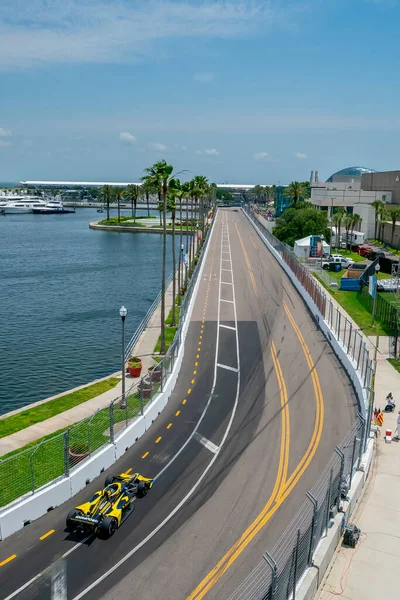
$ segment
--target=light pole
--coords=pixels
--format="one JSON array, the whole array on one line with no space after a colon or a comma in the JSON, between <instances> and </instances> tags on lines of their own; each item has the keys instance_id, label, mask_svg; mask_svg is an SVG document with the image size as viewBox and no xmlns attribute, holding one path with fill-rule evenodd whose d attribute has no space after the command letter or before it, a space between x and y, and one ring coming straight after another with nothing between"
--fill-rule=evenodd
<instances>
[{"instance_id":1,"label":"light pole","mask_svg":"<svg viewBox=\"0 0 400 600\"><path fill-rule=\"evenodd\" d=\"M323 234L320 236L321 240L321 268L322 270L323 256L323 248L324 240L324 236Z\"/></svg>"},{"instance_id":2,"label":"light pole","mask_svg":"<svg viewBox=\"0 0 400 600\"><path fill-rule=\"evenodd\" d=\"M372 318L371 327L374 325L375 314L376 310L376 306L377 288L377 278L375 281L374 291L373 304ZM380 265L377 263L375 266L376 278L380 269Z\"/></svg>"},{"instance_id":3,"label":"light pole","mask_svg":"<svg viewBox=\"0 0 400 600\"><path fill-rule=\"evenodd\" d=\"M121 317L122 325L122 397L121 408L126 408L125 395L125 350L124 331L124 327L125 319L127 315L127 309L122 305L119 311Z\"/></svg>"}]
</instances>

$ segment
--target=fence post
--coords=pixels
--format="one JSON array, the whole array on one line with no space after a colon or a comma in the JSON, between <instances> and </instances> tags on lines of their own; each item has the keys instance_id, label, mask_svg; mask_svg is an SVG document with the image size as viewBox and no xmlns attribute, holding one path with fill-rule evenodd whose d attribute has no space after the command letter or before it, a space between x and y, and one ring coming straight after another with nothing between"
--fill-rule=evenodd
<instances>
[{"instance_id":1,"label":"fence post","mask_svg":"<svg viewBox=\"0 0 400 600\"><path fill-rule=\"evenodd\" d=\"M30 456L30 467L31 481L32 493L34 493L35 487L34 473L33 464L34 451L33 451Z\"/></svg>"},{"instance_id":2,"label":"fence post","mask_svg":"<svg viewBox=\"0 0 400 600\"><path fill-rule=\"evenodd\" d=\"M338 511L339 509L341 494L341 487L343 478L344 468L344 464L345 458L344 454L341 449L337 446L334 449L335 453L336 452L340 459L341 463L339 479L338 492L338 496L337 507Z\"/></svg>"},{"instance_id":3,"label":"fence post","mask_svg":"<svg viewBox=\"0 0 400 600\"><path fill-rule=\"evenodd\" d=\"M359 368L360 359L361 353L362 343L362 339L360 339L359 344L359 349L357 363L357 371Z\"/></svg>"},{"instance_id":4,"label":"fence post","mask_svg":"<svg viewBox=\"0 0 400 600\"><path fill-rule=\"evenodd\" d=\"M67 478L69 475L70 470L69 455L69 434L70 430L68 429L67 429L64 434L64 473Z\"/></svg>"},{"instance_id":5,"label":"fence post","mask_svg":"<svg viewBox=\"0 0 400 600\"><path fill-rule=\"evenodd\" d=\"M112 401L109 406L109 411L110 431L110 443L114 443L114 405Z\"/></svg>"},{"instance_id":6,"label":"fence post","mask_svg":"<svg viewBox=\"0 0 400 600\"><path fill-rule=\"evenodd\" d=\"M271 600L275 600L277 591L277 565L273 558L272 557L268 552L265 552L263 556L264 559L267 563L270 566L272 575L271 588Z\"/></svg>"},{"instance_id":7,"label":"fence post","mask_svg":"<svg viewBox=\"0 0 400 600\"><path fill-rule=\"evenodd\" d=\"M140 399L141 415L143 415L144 402L143 401L143 389L140 385L139 388L139 395ZM162 377L162 368L161 370L161 379Z\"/></svg>"},{"instance_id":8,"label":"fence post","mask_svg":"<svg viewBox=\"0 0 400 600\"><path fill-rule=\"evenodd\" d=\"M326 533L327 533L329 521L330 508L331 500L331 491L333 476L333 466L330 470L329 483L329 485L327 493L327 504L326 525Z\"/></svg>"},{"instance_id":9,"label":"fence post","mask_svg":"<svg viewBox=\"0 0 400 600\"><path fill-rule=\"evenodd\" d=\"M351 345L352 327L352 322L350 322L349 338L348 342L347 351L353 359L353 357L351 353Z\"/></svg>"},{"instance_id":10,"label":"fence post","mask_svg":"<svg viewBox=\"0 0 400 600\"><path fill-rule=\"evenodd\" d=\"M337 336L339 342L340 340L340 336L341 318L341 314L339 310L338 313L337 330Z\"/></svg>"},{"instance_id":11,"label":"fence post","mask_svg":"<svg viewBox=\"0 0 400 600\"><path fill-rule=\"evenodd\" d=\"M312 563L312 557L314 549L315 534L316 516L318 507L318 503L317 499L313 496L311 492L307 491L306 496L311 502L313 506L313 514L311 526L310 544L308 556L307 562L310 567Z\"/></svg>"},{"instance_id":12,"label":"fence post","mask_svg":"<svg viewBox=\"0 0 400 600\"><path fill-rule=\"evenodd\" d=\"M297 538L295 552L294 576L293 589L292 600L295 600L296 594L297 573L299 545L300 543L300 538L301 534L300 529L298 529L297 534Z\"/></svg>"}]
</instances>

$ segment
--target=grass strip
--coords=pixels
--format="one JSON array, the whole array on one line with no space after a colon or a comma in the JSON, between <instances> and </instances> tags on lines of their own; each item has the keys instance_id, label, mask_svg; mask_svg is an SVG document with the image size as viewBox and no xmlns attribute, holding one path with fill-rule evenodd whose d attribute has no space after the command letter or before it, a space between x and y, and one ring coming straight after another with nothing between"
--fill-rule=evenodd
<instances>
[{"instance_id":1,"label":"grass strip","mask_svg":"<svg viewBox=\"0 0 400 600\"><path fill-rule=\"evenodd\" d=\"M387 360L399 373L400 371L400 359L396 358L388 358Z\"/></svg>"},{"instance_id":2,"label":"grass strip","mask_svg":"<svg viewBox=\"0 0 400 600\"><path fill-rule=\"evenodd\" d=\"M30 426L41 422L83 403L115 387L121 378L112 377L108 379L83 388L32 408L29 408L15 415L0 420L0 438L13 434Z\"/></svg>"},{"instance_id":3,"label":"grass strip","mask_svg":"<svg viewBox=\"0 0 400 600\"><path fill-rule=\"evenodd\" d=\"M177 330L177 326L171 326L172 320L172 307L165 322L166 326L165 331L165 335L166 350L167 352L174 339ZM154 349L154 353L160 353L161 349L161 333ZM179 323L180 313L180 307L176 305L175 310L175 320L177 324Z\"/></svg>"}]
</instances>

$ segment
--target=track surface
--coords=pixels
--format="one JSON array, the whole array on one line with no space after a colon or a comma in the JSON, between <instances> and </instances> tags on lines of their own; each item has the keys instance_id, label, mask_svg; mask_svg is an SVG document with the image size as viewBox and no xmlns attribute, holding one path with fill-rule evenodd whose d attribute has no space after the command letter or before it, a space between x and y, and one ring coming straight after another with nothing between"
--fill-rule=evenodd
<instances>
[{"instance_id":1,"label":"track surface","mask_svg":"<svg viewBox=\"0 0 400 600\"><path fill-rule=\"evenodd\" d=\"M149 431L107 472L76 496L75 504L83 502L102 486L105 474L130 469L158 479L147 497L137 501L135 511L109 541L90 538L84 542L64 532L65 516L71 506L65 504L0 544L0 563L13 554L17 557L0 567L0 598L50 598L49 576L40 576L18 594L14 593L66 553L68 599L88 598L127 599L133 597L178 599L227 598L262 555L279 537L355 416L356 402L350 383L289 280L240 210L219 210L189 328L182 367L171 401Z\"/></svg>"}]
</instances>

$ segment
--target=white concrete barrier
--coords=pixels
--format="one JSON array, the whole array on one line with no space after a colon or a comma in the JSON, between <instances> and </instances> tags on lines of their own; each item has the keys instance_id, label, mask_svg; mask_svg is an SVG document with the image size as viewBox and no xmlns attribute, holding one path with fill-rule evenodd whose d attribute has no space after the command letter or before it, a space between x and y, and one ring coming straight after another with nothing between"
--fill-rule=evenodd
<instances>
[{"instance_id":1,"label":"white concrete barrier","mask_svg":"<svg viewBox=\"0 0 400 600\"><path fill-rule=\"evenodd\" d=\"M195 285L182 329L181 342L172 371L165 382L163 392L158 394L144 410L144 414L138 418L119 434L115 438L114 443L102 448L71 471L69 476L49 484L0 511L0 541L24 527L24 525L44 515L49 510L65 502L86 486L91 481L117 461L145 432L157 418L167 404L177 380L184 356L184 345L198 289L206 261L214 228L213 222L209 240L200 266Z\"/></svg>"},{"instance_id":2,"label":"white concrete barrier","mask_svg":"<svg viewBox=\"0 0 400 600\"><path fill-rule=\"evenodd\" d=\"M52 509L68 500L71 496L70 482L68 478L63 477L37 491L5 509L0 514L0 532L2 541L27 525L32 521L42 516Z\"/></svg>"}]
</instances>

